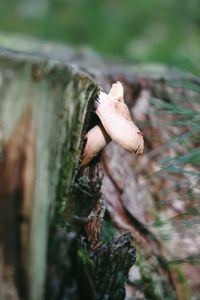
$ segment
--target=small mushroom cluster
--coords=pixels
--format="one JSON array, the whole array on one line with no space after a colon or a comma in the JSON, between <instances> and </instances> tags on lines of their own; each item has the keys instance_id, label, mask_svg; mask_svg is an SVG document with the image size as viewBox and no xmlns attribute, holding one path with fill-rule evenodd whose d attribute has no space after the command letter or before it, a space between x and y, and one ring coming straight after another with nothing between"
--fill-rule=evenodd
<instances>
[{"instance_id":1,"label":"small mushroom cluster","mask_svg":"<svg viewBox=\"0 0 200 300\"><path fill-rule=\"evenodd\" d=\"M117 81L117 82L113 84L111 89L109 93L100 92L98 100L96 102L96 108L95 112L98 116L101 122L101 123L97 125L90 129L86 135L86 139L87 139L81 164L83 166L87 166L92 159L112 140L118 143L125 149L130 152L135 152L136 156L142 153L144 148L144 143L143 136L141 132L138 128L133 122L130 112L127 106L124 102L124 90L121 82Z\"/></svg>"}]
</instances>

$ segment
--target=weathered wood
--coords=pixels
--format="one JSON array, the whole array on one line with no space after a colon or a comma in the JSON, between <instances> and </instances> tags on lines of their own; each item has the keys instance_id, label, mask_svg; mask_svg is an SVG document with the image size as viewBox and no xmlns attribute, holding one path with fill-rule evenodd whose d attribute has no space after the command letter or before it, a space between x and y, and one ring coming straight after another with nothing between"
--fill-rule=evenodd
<instances>
[{"instance_id":1,"label":"weathered wood","mask_svg":"<svg viewBox=\"0 0 200 300\"><path fill-rule=\"evenodd\" d=\"M100 233L103 220L105 207L101 192L101 188L103 175L100 160L101 154L86 168L80 167L80 161L84 148L85 142L84 137L86 132L99 121L93 112L94 101L98 93L98 86L88 75L69 65L65 65L44 55L37 55L1 49L0 56L0 178L0 299L23 300L40 300L45 299L60 300L68 298L73 299L98 299L115 296L115 300L122 300L125 294L125 282L128 277L128 271L135 261L135 249L131 243L131 236L123 236L107 245L102 242ZM108 277L110 286L119 290L114 295L112 290L104 290ZM109 269L104 258L108 259L113 257L109 262ZM101 280L102 274L106 274L106 280ZM87 241L82 242L82 238Z\"/></svg>"},{"instance_id":2,"label":"weathered wood","mask_svg":"<svg viewBox=\"0 0 200 300\"><path fill-rule=\"evenodd\" d=\"M1 49L0 54L0 115L1 145L0 176L0 299L27 299L38 300L43 298L46 267L46 261L48 229L56 207L56 216L61 216L66 207L68 193L80 155L79 148L82 127L87 105L96 91L96 84L86 75L69 66L64 66L57 62L38 55L29 55Z\"/></svg>"}]
</instances>

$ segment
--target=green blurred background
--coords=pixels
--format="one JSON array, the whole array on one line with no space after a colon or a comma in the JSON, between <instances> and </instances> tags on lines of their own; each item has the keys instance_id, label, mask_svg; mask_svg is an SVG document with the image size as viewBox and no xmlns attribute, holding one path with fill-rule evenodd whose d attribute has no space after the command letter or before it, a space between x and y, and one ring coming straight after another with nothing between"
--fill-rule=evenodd
<instances>
[{"instance_id":1,"label":"green blurred background","mask_svg":"<svg viewBox=\"0 0 200 300\"><path fill-rule=\"evenodd\" d=\"M134 62L161 62L176 66L187 68L191 64L197 64L200 58L200 0L81 0L0 0L0 32L16 32L41 38L47 40L63 42L72 45L88 45L103 55L119 57Z\"/></svg>"}]
</instances>

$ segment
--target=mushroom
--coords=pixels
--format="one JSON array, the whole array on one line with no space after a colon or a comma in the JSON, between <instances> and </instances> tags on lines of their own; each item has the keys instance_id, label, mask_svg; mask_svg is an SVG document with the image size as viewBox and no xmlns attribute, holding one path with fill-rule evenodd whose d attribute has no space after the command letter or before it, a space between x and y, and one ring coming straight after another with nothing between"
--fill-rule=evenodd
<instances>
[{"instance_id":1,"label":"mushroom","mask_svg":"<svg viewBox=\"0 0 200 300\"><path fill-rule=\"evenodd\" d=\"M138 128L133 122L131 115L127 106L124 102L124 92L122 84L118 80L112 87L108 95L101 91L99 97L96 101L96 110L95 112L98 116L102 124L94 126L86 135L87 140L82 161L81 165L87 165L93 157L97 155L111 140L115 141L128 151L131 152L135 152L137 156L143 152L144 146L143 136L141 132Z\"/></svg>"},{"instance_id":2,"label":"mushroom","mask_svg":"<svg viewBox=\"0 0 200 300\"><path fill-rule=\"evenodd\" d=\"M91 160L108 144L111 140L110 136L107 134L102 124L99 124L90 129L86 135L86 139L87 139L86 143L82 160L81 165L84 166L88 165Z\"/></svg>"}]
</instances>

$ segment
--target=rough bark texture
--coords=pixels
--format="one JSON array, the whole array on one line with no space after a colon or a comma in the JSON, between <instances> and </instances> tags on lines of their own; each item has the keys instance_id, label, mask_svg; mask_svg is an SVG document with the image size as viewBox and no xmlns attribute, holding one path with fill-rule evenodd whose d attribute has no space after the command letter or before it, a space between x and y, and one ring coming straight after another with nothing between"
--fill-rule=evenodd
<instances>
[{"instance_id":1,"label":"rough bark texture","mask_svg":"<svg viewBox=\"0 0 200 300\"><path fill-rule=\"evenodd\" d=\"M128 278L128 274L129 270L135 262L136 258L136 253L134 248L132 245L133 239L130 233L127 233L112 241L106 245L99 247L95 252L96 276L96 280L97 290L96 299L100 300L125 299L124 278L127 282Z\"/></svg>"}]
</instances>

